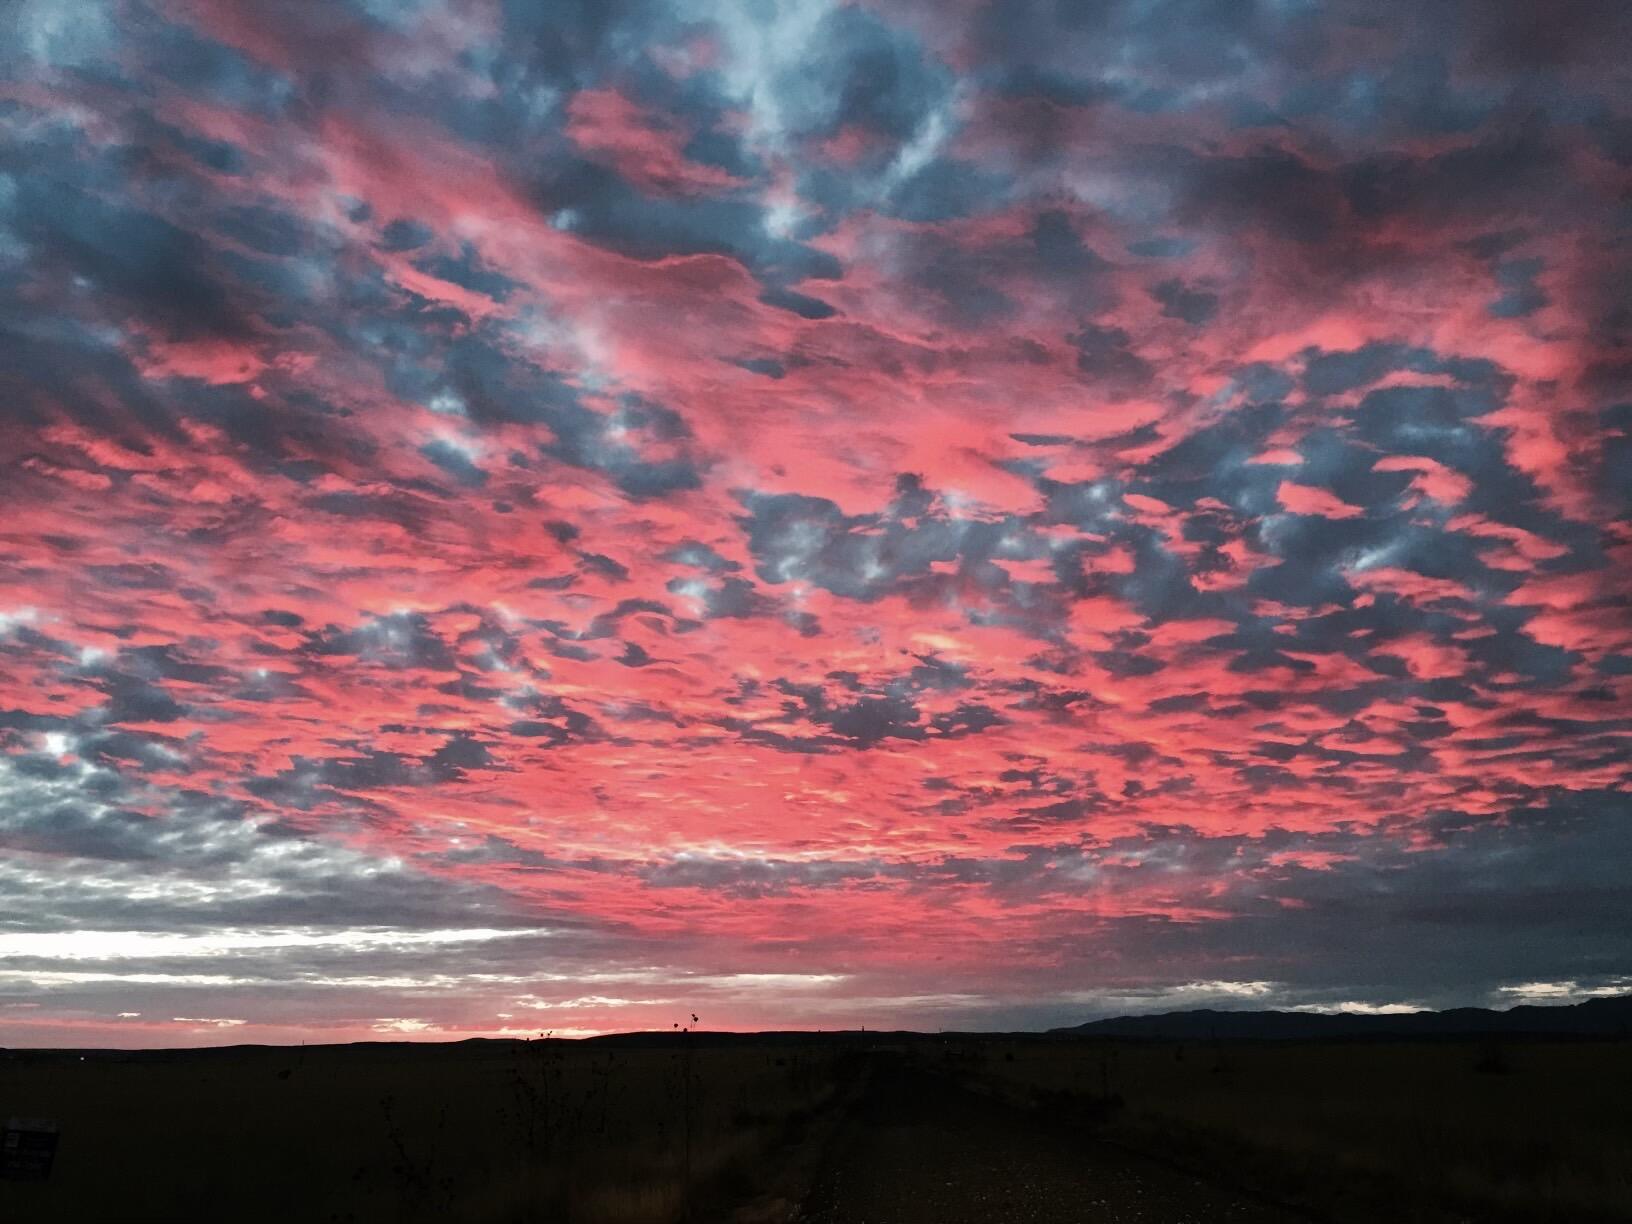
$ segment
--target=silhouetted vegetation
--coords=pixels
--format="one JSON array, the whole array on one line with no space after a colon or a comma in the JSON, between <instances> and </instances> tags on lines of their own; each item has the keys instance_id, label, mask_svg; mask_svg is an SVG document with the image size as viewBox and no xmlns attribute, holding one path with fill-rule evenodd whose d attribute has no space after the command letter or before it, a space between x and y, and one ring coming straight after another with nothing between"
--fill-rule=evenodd
<instances>
[{"instance_id":1,"label":"silhouetted vegetation","mask_svg":"<svg viewBox=\"0 0 1632 1224\"><path fill-rule=\"evenodd\" d=\"M1632 1219L1631 1044L1623 1040L1227 1041L1189 1043L1024 1036L709 1034L693 1030L584 1042L550 1040L132 1053L11 1052L0 1057L0 1110L55 1119L63 1135L49 1183L0 1182L0 1219L10 1221L468 1221L474 1224L763 1224L812 1218L845 1224L846 1192L917 1204L898 1224L948 1210L932 1193L914 1197L912 1176L937 1192L1008 1205L1016 1219L1076 1218L1055 1198L1085 1193L1075 1167L1093 1168L1100 1202L1144 1205L1107 1218L1163 1221L1158 1203L1189 1203L1187 1218L1205 1218L1214 1200L1242 1205L1229 1219L1571 1221ZM888 1181L889 1160L911 1158L901 1186ZM799 1215L815 1194L828 1214Z\"/></svg>"},{"instance_id":2,"label":"silhouetted vegetation","mask_svg":"<svg viewBox=\"0 0 1632 1224\"><path fill-rule=\"evenodd\" d=\"M56 1165L48 1184L0 1183L0 1219L7 1221L348 1221L571 1221L586 1224L671 1224L684 1218L722 1222L739 1210L773 1211L775 1198L792 1194L772 1171L798 1166L798 1147L810 1141L841 1080L840 1049L724 1048L690 1044L634 1047L540 1039L535 1041L309 1047L299 1067L294 1051L272 1048L132 1053L9 1053L0 1064L0 1109L52 1117L64 1131Z\"/></svg>"},{"instance_id":3,"label":"silhouetted vegetation","mask_svg":"<svg viewBox=\"0 0 1632 1224\"><path fill-rule=\"evenodd\" d=\"M1074 1039L1056 1042L1018 1041L965 1078L970 1086L1089 1129L1094 1137L1172 1162L1175 1166L1335 1221L1587 1221L1632 1219L1632 1044L1624 1040L1434 1041L1212 1041L1204 1058L1193 1057L1178 1043Z\"/></svg>"}]
</instances>

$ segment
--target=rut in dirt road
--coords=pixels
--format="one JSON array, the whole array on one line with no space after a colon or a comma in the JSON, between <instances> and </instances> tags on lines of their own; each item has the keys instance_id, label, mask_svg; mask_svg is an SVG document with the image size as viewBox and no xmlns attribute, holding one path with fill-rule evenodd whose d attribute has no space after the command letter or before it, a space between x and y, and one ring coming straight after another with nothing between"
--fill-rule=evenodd
<instances>
[{"instance_id":1,"label":"rut in dirt road","mask_svg":"<svg viewBox=\"0 0 1632 1224\"><path fill-rule=\"evenodd\" d=\"M799 1219L810 1224L1290 1224L1303 1218L1124 1152L1010 1106L981 1098L937 1077L894 1063L880 1063L836 1140L834 1151Z\"/></svg>"}]
</instances>

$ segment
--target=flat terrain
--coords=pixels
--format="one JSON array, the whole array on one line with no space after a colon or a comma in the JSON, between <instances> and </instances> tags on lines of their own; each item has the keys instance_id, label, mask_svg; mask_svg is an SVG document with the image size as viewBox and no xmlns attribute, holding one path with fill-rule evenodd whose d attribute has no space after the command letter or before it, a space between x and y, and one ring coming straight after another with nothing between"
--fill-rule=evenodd
<instances>
[{"instance_id":1,"label":"flat terrain","mask_svg":"<svg viewBox=\"0 0 1632 1224\"><path fill-rule=\"evenodd\" d=\"M1632 1041L1188 1042L871 1034L651 1035L604 1041L488 1042L146 1052L0 1051L0 1115L52 1119L62 1135L49 1182L0 1181L3 1224L289 1224L444 1224L1213 1224L1321 1221L1331 1224L1632 1224Z\"/></svg>"},{"instance_id":2,"label":"flat terrain","mask_svg":"<svg viewBox=\"0 0 1632 1224\"><path fill-rule=\"evenodd\" d=\"M948 1049L936 1062L958 1081L1050 1116L1079 1116L1109 1096L1122 1105L1099 1112L1092 1133L1229 1183L1243 1185L1341 1224L1371 1224L1378 1220L1424 1224L1632 1221L1632 1041L1618 1040L1150 1041L1019 1042L998 1039Z\"/></svg>"},{"instance_id":3,"label":"flat terrain","mask_svg":"<svg viewBox=\"0 0 1632 1224\"><path fill-rule=\"evenodd\" d=\"M1258 1224L1283 1224L1300 1218L1064 1128L1032 1113L973 1095L947 1081L893 1060L879 1064L842 1126L829 1163L821 1170L801 1218L815 1224Z\"/></svg>"}]
</instances>

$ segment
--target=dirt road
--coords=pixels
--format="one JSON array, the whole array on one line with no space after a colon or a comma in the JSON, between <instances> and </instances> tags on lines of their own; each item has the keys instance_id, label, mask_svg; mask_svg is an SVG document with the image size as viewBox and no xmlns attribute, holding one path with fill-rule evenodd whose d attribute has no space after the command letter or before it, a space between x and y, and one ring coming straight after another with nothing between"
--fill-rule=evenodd
<instances>
[{"instance_id":1,"label":"dirt road","mask_svg":"<svg viewBox=\"0 0 1632 1224\"><path fill-rule=\"evenodd\" d=\"M969 1093L944 1080L903 1065L880 1064L843 1127L799 1219L810 1224L1290 1224L1303 1218L1256 1202L1049 1123L1047 1119Z\"/></svg>"}]
</instances>

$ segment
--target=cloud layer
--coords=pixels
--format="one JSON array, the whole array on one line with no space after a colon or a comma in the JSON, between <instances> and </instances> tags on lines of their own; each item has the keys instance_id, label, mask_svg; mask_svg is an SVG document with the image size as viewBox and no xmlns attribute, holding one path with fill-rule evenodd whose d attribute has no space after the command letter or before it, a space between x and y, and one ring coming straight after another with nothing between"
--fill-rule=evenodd
<instances>
[{"instance_id":1,"label":"cloud layer","mask_svg":"<svg viewBox=\"0 0 1632 1224\"><path fill-rule=\"evenodd\" d=\"M243 0L22 0L0 19L0 787L0 1043L123 1043L656 1028L697 1010L714 1027L1067 1023L1106 1010L1234 998L1329 1007L1582 997L1632 972L1632 566L1632 361L1626 247L1632 140L1624 5L1498 3L584 0L358 0L266 6Z\"/></svg>"}]
</instances>

